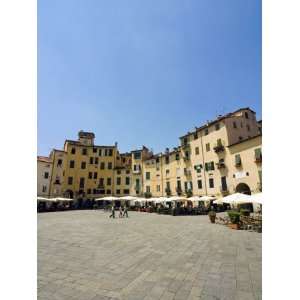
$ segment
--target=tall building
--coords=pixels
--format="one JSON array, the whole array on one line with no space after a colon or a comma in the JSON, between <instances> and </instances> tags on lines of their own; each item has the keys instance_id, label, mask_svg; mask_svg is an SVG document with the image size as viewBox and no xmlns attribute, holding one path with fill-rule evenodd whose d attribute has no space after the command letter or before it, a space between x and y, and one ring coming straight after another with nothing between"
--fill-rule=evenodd
<instances>
[{"instance_id":1,"label":"tall building","mask_svg":"<svg viewBox=\"0 0 300 300\"><path fill-rule=\"evenodd\" d=\"M117 144L109 146L99 146L94 144L95 135L91 132L79 131L77 141L65 140L64 151L54 149L50 155L52 166L50 182L50 196L60 195L73 198L91 199L110 195L121 196L128 195L139 196L202 195L224 195L236 192L254 193L262 190L262 172L261 135L262 121L257 122L255 112L248 108L243 108L236 111L216 118L180 137L180 145L171 150L167 148L163 153L153 154L146 146L128 153L119 153Z\"/></svg>"},{"instance_id":2,"label":"tall building","mask_svg":"<svg viewBox=\"0 0 300 300\"><path fill-rule=\"evenodd\" d=\"M50 180L52 172L52 161L49 157L39 156L37 158L37 196L45 197L49 197L50 195Z\"/></svg>"}]
</instances>

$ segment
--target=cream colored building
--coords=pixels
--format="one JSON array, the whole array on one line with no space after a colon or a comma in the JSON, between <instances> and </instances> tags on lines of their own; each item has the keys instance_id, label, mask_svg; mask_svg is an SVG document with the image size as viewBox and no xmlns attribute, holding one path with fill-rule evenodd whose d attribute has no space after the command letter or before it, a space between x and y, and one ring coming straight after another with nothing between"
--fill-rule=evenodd
<instances>
[{"instance_id":1,"label":"cream colored building","mask_svg":"<svg viewBox=\"0 0 300 300\"><path fill-rule=\"evenodd\" d=\"M143 146L142 149L134 150L129 153L119 153L117 143L112 146L98 146L94 144L95 133L80 131L77 140L65 140L64 150L53 150L49 158L53 163L50 181L50 195L55 197L59 195L74 198L90 199L112 195L118 196L131 195L135 196L200 195L225 195L229 193L240 192L254 193L261 190L261 140L262 122L256 120L255 112L248 108L244 108L217 118L180 137L180 146L171 149L166 149L164 153L153 154L147 147ZM236 164L237 160L241 160L241 165ZM259 156L259 159L253 159L254 155Z\"/></svg>"},{"instance_id":2,"label":"cream colored building","mask_svg":"<svg viewBox=\"0 0 300 300\"><path fill-rule=\"evenodd\" d=\"M37 196L45 197L49 197L50 193L50 180L52 172L52 161L49 157L39 156L37 158Z\"/></svg>"}]
</instances>

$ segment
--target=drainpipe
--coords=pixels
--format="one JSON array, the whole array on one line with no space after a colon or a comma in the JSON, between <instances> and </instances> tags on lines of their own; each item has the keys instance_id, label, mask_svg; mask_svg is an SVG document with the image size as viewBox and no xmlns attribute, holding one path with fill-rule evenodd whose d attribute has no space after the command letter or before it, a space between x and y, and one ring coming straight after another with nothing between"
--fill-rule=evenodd
<instances>
[{"instance_id":1,"label":"drainpipe","mask_svg":"<svg viewBox=\"0 0 300 300\"><path fill-rule=\"evenodd\" d=\"M203 145L202 136L200 132L201 149L202 151L202 163L204 175L204 179L205 193L207 196L207 186L206 179L206 175L204 160L204 154Z\"/></svg>"}]
</instances>

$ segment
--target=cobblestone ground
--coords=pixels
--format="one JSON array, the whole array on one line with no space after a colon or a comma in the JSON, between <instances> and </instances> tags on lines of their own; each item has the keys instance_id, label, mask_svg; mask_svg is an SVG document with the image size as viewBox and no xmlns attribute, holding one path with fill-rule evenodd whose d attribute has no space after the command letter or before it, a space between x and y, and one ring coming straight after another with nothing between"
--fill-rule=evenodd
<instances>
[{"instance_id":1,"label":"cobblestone ground","mask_svg":"<svg viewBox=\"0 0 300 300\"><path fill-rule=\"evenodd\" d=\"M135 300L166 299L213 299L244 300L261 299L261 233L233 230L221 225L210 224L207 216L170 216L145 213L129 212L129 219L109 219L109 212L92 211L69 211L38 214L38 300L71 300L130 299Z\"/></svg>"}]
</instances>

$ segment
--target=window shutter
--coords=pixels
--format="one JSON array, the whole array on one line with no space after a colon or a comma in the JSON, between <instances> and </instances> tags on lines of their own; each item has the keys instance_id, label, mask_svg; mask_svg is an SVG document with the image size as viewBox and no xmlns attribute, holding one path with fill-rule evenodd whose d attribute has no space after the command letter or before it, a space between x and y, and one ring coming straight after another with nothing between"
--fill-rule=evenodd
<instances>
[{"instance_id":1,"label":"window shutter","mask_svg":"<svg viewBox=\"0 0 300 300\"><path fill-rule=\"evenodd\" d=\"M256 150L255 148L255 157L256 159L260 159L261 157L261 148L257 148Z\"/></svg>"}]
</instances>

